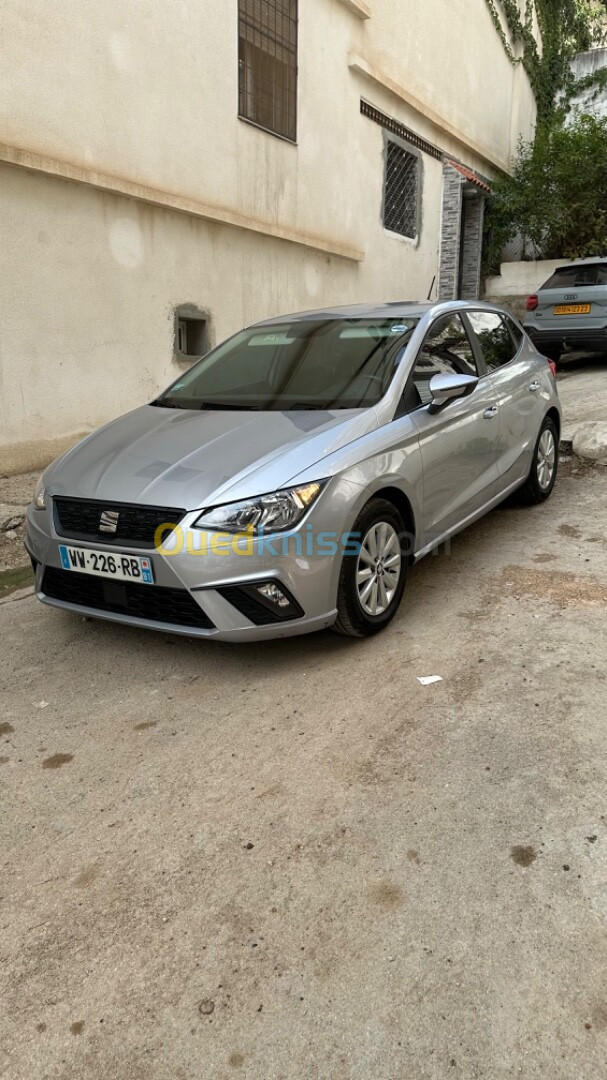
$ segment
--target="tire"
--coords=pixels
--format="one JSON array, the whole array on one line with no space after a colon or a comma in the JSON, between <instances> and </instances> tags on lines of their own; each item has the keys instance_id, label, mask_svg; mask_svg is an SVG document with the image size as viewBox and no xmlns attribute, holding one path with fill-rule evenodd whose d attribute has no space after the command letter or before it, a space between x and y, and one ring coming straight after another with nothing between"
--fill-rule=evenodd
<instances>
[{"instance_id":1,"label":"tire","mask_svg":"<svg viewBox=\"0 0 607 1080\"><path fill-rule=\"evenodd\" d=\"M376 634L387 626L397 612L404 591L408 562L409 543L403 519L392 503L380 498L370 500L359 514L351 533L360 542L358 554L344 554L340 574L337 598L338 616L332 630L350 637L366 637Z\"/></svg>"},{"instance_id":2,"label":"tire","mask_svg":"<svg viewBox=\"0 0 607 1080\"><path fill-rule=\"evenodd\" d=\"M558 470L559 454L559 440L556 425L550 417L546 417L544 421L535 446L532 464L526 483L521 489L521 494L524 502L530 505L542 503L551 495L555 483Z\"/></svg>"}]
</instances>

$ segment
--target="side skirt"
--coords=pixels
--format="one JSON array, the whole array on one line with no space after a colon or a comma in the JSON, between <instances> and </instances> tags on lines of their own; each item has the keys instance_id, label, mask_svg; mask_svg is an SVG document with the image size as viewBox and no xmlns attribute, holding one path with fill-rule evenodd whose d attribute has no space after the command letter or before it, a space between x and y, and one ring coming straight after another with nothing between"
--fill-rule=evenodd
<instances>
[{"instance_id":1,"label":"side skirt","mask_svg":"<svg viewBox=\"0 0 607 1080\"><path fill-rule=\"evenodd\" d=\"M518 479L478 509L451 528L418 550L413 557L413 564L415 564L448 539L462 531L502 502L515 490L522 486L527 478Z\"/></svg>"}]
</instances>

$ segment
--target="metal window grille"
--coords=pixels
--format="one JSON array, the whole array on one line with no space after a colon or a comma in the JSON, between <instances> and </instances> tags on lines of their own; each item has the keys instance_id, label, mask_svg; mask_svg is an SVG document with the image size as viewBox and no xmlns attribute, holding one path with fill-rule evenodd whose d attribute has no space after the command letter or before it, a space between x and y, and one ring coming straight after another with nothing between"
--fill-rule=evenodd
<instances>
[{"instance_id":1,"label":"metal window grille","mask_svg":"<svg viewBox=\"0 0 607 1080\"><path fill-rule=\"evenodd\" d=\"M384 225L386 229L410 238L416 238L418 225L419 159L396 143L388 139L387 143L386 158L384 204Z\"/></svg>"},{"instance_id":2,"label":"metal window grille","mask_svg":"<svg viewBox=\"0 0 607 1080\"><path fill-rule=\"evenodd\" d=\"M297 44L298 0L239 0L239 116L265 129L292 141L296 140L297 96Z\"/></svg>"}]
</instances>

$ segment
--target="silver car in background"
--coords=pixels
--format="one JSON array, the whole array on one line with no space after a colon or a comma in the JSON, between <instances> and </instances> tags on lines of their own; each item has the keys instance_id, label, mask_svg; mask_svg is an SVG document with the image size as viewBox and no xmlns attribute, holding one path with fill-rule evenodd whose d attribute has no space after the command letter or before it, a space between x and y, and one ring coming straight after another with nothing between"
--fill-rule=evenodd
<instances>
[{"instance_id":1,"label":"silver car in background","mask_svg":"<svg viewBox=\"0 0 607 1080\"><path fill-rule=\"evenodd\" d=\"M537 293L528 297L524 328L540 352L557 364L563 355L573 351L607 354L607 259L594 258L589 260L581 260L558 267Z\"/></svg>"},{"instance_id":2,"label":"silver car in background","mask_svg":"<svg viewBox=\"0 0 607 1080\"><path fill-rule=\"evenodd\" d=\"M245 329L201 359L158 398L94 432L44 471L27 515L26 545L36 571L36 593L43 602L81 614L187 635L236 641L298 634L330 627L352 636L367 636L384 628L398 611L408 567L520 488L528 502L541 503L551 494L557 471L561 413L552 370L510 314L485 304L459 301L439 304L390 303L315 311L273 319Z\"/></svg>"}]
</instances>

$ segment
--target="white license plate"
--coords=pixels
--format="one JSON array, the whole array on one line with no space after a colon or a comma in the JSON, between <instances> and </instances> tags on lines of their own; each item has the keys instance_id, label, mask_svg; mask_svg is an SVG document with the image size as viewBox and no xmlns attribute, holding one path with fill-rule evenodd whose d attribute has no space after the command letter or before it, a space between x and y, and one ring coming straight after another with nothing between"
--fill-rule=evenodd
<instances>
[{"instance_id":1,"label":"white license plate","mask_svg":"<svg viewBox=\"0 0 607 1080\"><path fill-rule=\"evenodd\" d=\"M63 569L118 580L135 582L141 584L153 584L154 580L151 559L147 557L128 555L117 552L111 552L86 549L64 545L58 545Z\"/></svg>"}]
</instances>

